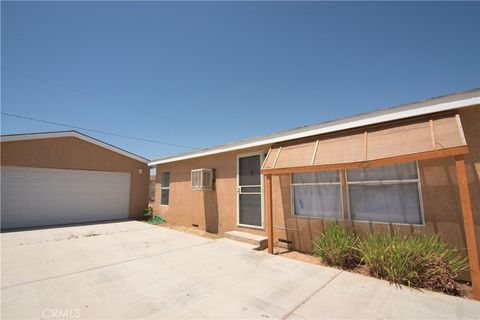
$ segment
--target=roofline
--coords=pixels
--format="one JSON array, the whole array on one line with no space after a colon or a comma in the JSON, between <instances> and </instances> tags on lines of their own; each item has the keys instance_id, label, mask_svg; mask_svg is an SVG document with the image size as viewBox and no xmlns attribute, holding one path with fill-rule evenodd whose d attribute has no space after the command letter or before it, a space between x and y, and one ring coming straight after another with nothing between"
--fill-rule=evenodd
<instances>
[{"instance_id":1,"label":"roofline","mask_svg":"<svg viewBox=\"0 0 480 320\"><path fill-rule=\"evenodd\" d=\"M312 136L344 130L367 126L380 123L440 112L468 107L473 105L480 104L480 88L476 88L468 91L437 97L415 102L361 114L341 119L284 131L276 133L232 143L208 148L184 154L162 158L153 161L148 164L150 166L216 154L259 146L266 145Z\"/></svg>"},{"instance_id":2,"label":"roofline","mask_svg":"<svg viewBox=\"0 0 480 320\"><path fill-rule=\"evenodd\" d=\"M89 136L74 130L67 131L42 132L34 133L10 134L0 136L0 142L7 142L29 140L46 139L57 138L72 137L77 138L82 140L96 145L114 152L128 157L143 163L148 164L150 160L110 144Z\"/></svg>"}]
</instances>

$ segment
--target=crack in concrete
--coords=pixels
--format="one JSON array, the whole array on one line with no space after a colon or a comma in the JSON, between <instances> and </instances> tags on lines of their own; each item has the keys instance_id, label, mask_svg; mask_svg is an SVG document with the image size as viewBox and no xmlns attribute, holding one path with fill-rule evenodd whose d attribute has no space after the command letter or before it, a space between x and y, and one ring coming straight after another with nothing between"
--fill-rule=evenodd
<instances>
[{"instance_id":1,"label":"crack in concrete","mask_svg":"<svg viewBox=\"0 0 480 320\"><path fill-rule=\"evenodd\" d=\"M324 284L317 289L312 293L309 295L299 303L293 308L280 318L280 319L284 320L287 319L296 311L309 300L329 284L335 280L337 276L339 276L343 271L341 270L337 273Z\"/></svg>"}]
</instances>

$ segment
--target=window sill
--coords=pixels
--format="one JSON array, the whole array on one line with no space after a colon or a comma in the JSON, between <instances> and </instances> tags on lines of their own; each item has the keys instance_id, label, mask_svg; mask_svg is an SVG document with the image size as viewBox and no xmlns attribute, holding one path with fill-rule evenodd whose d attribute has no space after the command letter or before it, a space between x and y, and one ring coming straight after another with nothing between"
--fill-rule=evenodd
<instances>
[{"instance_id":1,"label":"window sill","mask_svg":"<svg viewBox=\"0 0 480 320\"><path fill-rule=\"evenodd\" d=\"M324 217L314 216L299 215L295 214L291 214L292 217L299 218L310 219L321 220L338 221L347 221L349 220L345 220L343 217L339 219L339 218Z\"/></svg>"}]
</instances>

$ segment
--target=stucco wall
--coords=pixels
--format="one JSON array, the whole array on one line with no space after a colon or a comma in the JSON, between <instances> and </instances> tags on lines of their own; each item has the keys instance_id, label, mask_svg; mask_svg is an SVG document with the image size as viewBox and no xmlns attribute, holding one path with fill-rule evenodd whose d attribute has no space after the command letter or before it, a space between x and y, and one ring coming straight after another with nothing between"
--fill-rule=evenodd
<instances>
[{"instance_id":1,"label":"stucco wall","mask_svg":"<svg viewBox=\"0 0 480 320\"><path fill-rule=\"evenodd\" d=\"M43 139L3 142L0 144L1 152L1 164L11 166L71 169L90 170L121 172L127 172L131 173L130 207L129 211L132 218L143 216L143 211L148 205L148 197L149 169L147 164L138 161L85 141L72 137ZM137 169L142 169L143 173L139 174Z\"/></svg>"},{"instance_id":2,"label":"stucco wall","mask_svg":"<svg viewBox=\"0 0 480 320\"><path fill-rule=\"evenodd\" d=\"M269 147L240 150L242 152L232 152L216 155L180 161L157 166L157 171L154 212L163 216L169 222L191 227L195 223L200 229L219 234L232 230L242 230L257 234L265 234L265 230L237 226L237 155L255 152L268 152ZM216 191L195 191L191 189L190 175L191 169L210 168L215 169L216 181ZM161 188L161 175L163 171L170 171L170 197L168 206L160 205Z\"/></svg>"}]
</instances>

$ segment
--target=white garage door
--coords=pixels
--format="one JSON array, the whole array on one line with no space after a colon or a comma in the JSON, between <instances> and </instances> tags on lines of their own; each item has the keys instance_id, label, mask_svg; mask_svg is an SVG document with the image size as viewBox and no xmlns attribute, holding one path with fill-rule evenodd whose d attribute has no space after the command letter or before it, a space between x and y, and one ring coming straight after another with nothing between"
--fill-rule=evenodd
<instances>
[{"instance_id":1,"label":"white garage door","mask_svg":"<svg viewBox=\"0 0 480 320\"><path fill-rule=\"evenodd\" d=\"M130 173L118 172L34 168L1 166L1 229L54 225L128 218L130 189Z\"/></svg>"}]
</instances>

